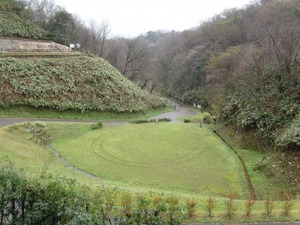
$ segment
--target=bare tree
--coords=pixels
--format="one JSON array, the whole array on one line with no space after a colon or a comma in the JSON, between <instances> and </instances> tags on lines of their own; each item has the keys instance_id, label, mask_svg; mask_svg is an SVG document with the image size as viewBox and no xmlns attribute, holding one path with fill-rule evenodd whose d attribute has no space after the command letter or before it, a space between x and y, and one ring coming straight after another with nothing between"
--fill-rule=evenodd
<instances>
[{"instance_id":1,"label":"bare tree","mask_svg":"<svg viewBox=\"0 0 300 225\"><path fill-rule=\"evenodd\" d=\"M123 75L124 75L130 79L134 80L138 74L140 74L143 70L145 68L146 62L145 60L147 56L147 43L143 42L144 41L140 38L136 38L138 39L128 39L125 41L126 45L125 54L124 63L122 71Z\"/></svg>"},{"instance_id":2,"label":"bare tree","mask_svg":"<svg viewBox=\"0 0 300 225\"><path fill-rule=\"evenodd\" d=\"M97 21L91 20L90 19L89 26L89 42L88 40L89 49L91 50L99 56L103 57L104 55L104 51L105 43L107 40L110 30L109 26L108 21L103 21L100 23L95 22Z\"/></svg>"}]
</instances>

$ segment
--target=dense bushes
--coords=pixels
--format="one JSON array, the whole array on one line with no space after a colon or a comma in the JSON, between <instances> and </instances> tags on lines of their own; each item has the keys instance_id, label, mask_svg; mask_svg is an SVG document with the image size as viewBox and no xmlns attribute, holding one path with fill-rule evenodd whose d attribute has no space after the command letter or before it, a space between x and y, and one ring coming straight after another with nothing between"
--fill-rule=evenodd
<instances>
[{"instance_id":1,"label":"dense bushes","mask_svg":"<svg viewBox=\"0 0 300 225\"><path fill-rule=\"evenodd\" d=\"M260 205L259 212L264 221L267 215L271 219L276 219L281 221L292 216L293 202L288 198L284 198L284 201L279 204L274 202L270 199L258 202L250 200L244 202L236 201L230 194L226 200L209 198L198 201L195 199L187 199L184 201L175 196L168 196L151 192L142 194L135 194L124 192L111 188L98 187L94 189L81 185L74 180L61 177L52 177L50 174L42 179L28 180L21 171L15 169L12 164L8 164L0 168L0 224L11 225L15 224L46 225L64 224L75 225L102 225L113 224L118 225L141 224L176 225L182 224L183 220L193 221L197 220L215 222L223 221L222 218L228 221L233 221L242 219L248 221L255 218L255 221L259 220L257 209L252 208L255 205ZM284 217L277 219L278 212Z\"/></svg>"},{"instance_id":2,"label":"dense bushes","mask_svg":"<svg viewBox=\"0 0 300 225\"><path fill-rule=\"evenodd\" d=\"M58 60L43 59L27 60L9 58L0 60L0 106L23 105L27 105L35 107L43 107L52 108L60 110L72 109L82 111L93 111L132 112L144 111L150 108L156 108L164 105L163 101L143 91L125 78L114 68L101 58L93 57L81 57L77 58Z\"/></svg>"},{"instance_id":3,"label":"dense bushes","mask_svg":"<svg viewBox=\"0 0 300 225\"><path fill-rule=\"evenodd\" d=\"M277 136L275 141L276 145L285 149L293 149L300 148L300 113L290 124L289 126L285 127L281 133Z\"/></svg>"},{"instance_id":4,"label":"dense bushes","mask_svg":"<svg viewBox=\"0 0 300 225\"><path fill-rule=\"evenodd\" d=\"M42 29L28 20L25 20L21 18L17 15L13 13L1 11L1 7L0 10L0 36L15 36L24 38L43 39L47 39L47 32Z\"/></svg>"},{"instance_id":5,"label":"dense bushes","mask_svg":"<svg viewBox=\"0 0 300 225\"><path fill-rule=\"evenodd\" d=\"M155 123L156 121L156 119L149 119L151 120L143 119L138 119L140 120L134 120L129 122L135 124L152 123Z\"/></svg>"},{"instance_id":6,"label":"dense bushes","mask_svg":"<svg viewBox=\"0 0 300 225\"><path fill-rule=\"evenodd\" d=\"M0 213L0 224L83 224L93 224L92 222L96 219L89 211L87 205L87 200L92 196L88 196L86 192L84 197L76 190L76 183L74 180L62 178L53 179L46 184L41 183L37 181L32 182L25 179L21 173L13 169L12 165L10 165L1 168L0 173L1 178L0 181L1 196Z\"/></svg>"},{"instance_id":7,"label":"dense bushes","mask_svg":"<svg viewBox=\"0 0 300 225\"><path fill-rule=\"evenodd\" d=\"M64 178L53 178L49 176L47 180L39 181L40 180L31 181L27 180L20 171L15 170L11 164L0 168L0 224L36 224L41 225L68 224L85 225L128 224L181 224L183 217L177 198L164 199L159 196L139 196L135 197L125 193L121 198L121 204L117 203L120 193L115 189L99 188L95 190L78 185L75 180Z\"/></svg>"},{"instance_id":8,"label":"dense bushes","mask_svg":"<svg viewBox=\"0 0 300 225\"><path fill-rule=\"evenodd\" d=\"M166 122L170 122L173 120L170 118L160 118L156 119L148 119L148 120L146 119L134 120L130 122L136 124L149 123L153 123Z\"/></svg>"},{"instance_id":9,"label":"dense bushes","mask_svg":"<svg viewBox=\"0 0 300 225\"><path fill-rule=\"evenodd\" d=\"M103 127L103 123L101 122L97 122L99 123L91 124L91 126L90 126L92 130L102 129L101 128Z\"/></svg>"}]
</instances>

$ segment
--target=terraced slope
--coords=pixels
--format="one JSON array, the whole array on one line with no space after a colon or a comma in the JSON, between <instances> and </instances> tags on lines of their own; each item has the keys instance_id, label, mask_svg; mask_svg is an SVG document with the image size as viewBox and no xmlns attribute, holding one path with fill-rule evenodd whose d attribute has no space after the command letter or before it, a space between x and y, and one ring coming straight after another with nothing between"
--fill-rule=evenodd
<instances>
[{"instance_id":1,"label":"terraced slope","mask_svg":"<svg viewBox=\"0 0 300 225\"><path fill-rule=\"evenodd\" d=\"M61 110L70 109L84 111L102 111L125 112L133 112L144 111L150 108L158 107L164 105L163 101L145 92L125 78L113 67L107 62L101 58L95 57L82 56L82 57L51 59L34 58L30 59L26 59L6 58L0 59L0 106L4 107L18 105L23 105L35 107L43 107Z\"/></svg>"}]
</instances>

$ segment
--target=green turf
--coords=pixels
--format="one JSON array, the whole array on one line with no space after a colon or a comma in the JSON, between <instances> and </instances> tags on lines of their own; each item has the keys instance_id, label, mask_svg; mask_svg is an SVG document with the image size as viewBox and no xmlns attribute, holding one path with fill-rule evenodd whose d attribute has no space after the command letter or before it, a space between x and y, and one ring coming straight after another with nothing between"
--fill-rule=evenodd
<instances>
[{"instance_id":1,"label":"green turf","mask_svg":"<svg viewBox=\"0 0 300 225\"><path fill-rule=\"evenodd\" d=\"M225 200L224 196L230 187L224 185L224 180L230 181L231 185L231 191L235 189L242 192L246 191L246 187L241 190L241 185L231 176L240 177L242 183L244 183L240 173L241 169L237 164L235 169L232 165L236 163L235 156L232 156L229 150L205 129L195 128L195 124L160 124L150 124L155 127L156 133L166 134L171 132L173 134L179 129L184 131L183 135L189 134L197 136L197 143L207 142L208 148L211 156L205 155L202 160L209 160L203 172L203 166L196 165L201 163L200 157L178 165L179 170L176 170L170 183L162 185L151 185L143 184L128 179L125 181L121 179L99 179L85 176L63 165L60 160L53 156L49 151L38 146L29 140L31 136L21 126L13 126L8 133L8 128L0 128L0 164L3 164L7 158L14 163L16 167L25 169L25 175L34 179L39 179L43 170L54 175L65 176L69 178L74 178L80 183L95 188L100 186L113 187L117 187L120 192L129 192L134 194L149 193L152 197L154 193L166 196L179 196L181 207L185 207L186 199L195 199L197 203L196 210L196 218L190 222L230 223L233 221L239 222L260 221L293 221L298 218L300 205L300 200L293 201L294 205L291 217L282 217L282 208L283 202L275 202L275 207L271 217L264 216L264 201L257 201L254 206L253 210L253 214L250 218L244 217L245 201L239 200L234 200L234 206L236 209L236 215L231 219L224 217L226 210ZM57 144L65 142L77 149L85 143L77 141L82 137L90 137L95 136L97 139L96 144L105 136L104 133L108 134L116 130L120 133L123 131L139 131L140 134L151 130L148 126L132 124L114 129L110 127L106 127L102 130L91 131L90 124L70 123L47 123L49 133L55 139ZM191 173L185 173L188 178L194 180L188 182L200 183L201 188L212 179L213 183L209 186L218 185L217 193L209 193L209 196L214 198L216 202L216 206L213 210L214 217L210 218L206 217L207 213L205 207L205 203L208 196L208 192L198 190L198 192L190 191L182 186L175 187L173 181L178 182L182 182L183 168L196 170L196 166L198 174L206 174L206 183L202 183L196 179L196 176L190 176ZM250 168L263 154L239 149L239 153L243 155ZM124 174L130 172L138 174L141 168L131 168L122 166ZM162 182L163 171L158 172L162 174L156 174L158 181L155 177L152 182ZM218 171L222 178L212 177L214 173L210 173L208 168ZM116 171L116 168L122 168L112 163L106 171ZM167 152L160 156L156 162L164 162ZM226 155L226 160L220 164L220 157ZM140 146L137 142L133 141L129 144L136 146ZM229 176L225 173L230 171L230 167L234 172ZM130 159L141 157L141 154L137 154ZM142 177L151 176L155 174L143 174ZM154 162L150 154L148 162ZM88 162L88 159L82 157L82 161ZM184 137L174 136L183 141ZM210 149L214 147L220 152L218 152ZM174 164L170 168L178 168ZM96 159L90 158L91 163ZM182 145L178 140L177 145ZM153 154L157 151L154 147ZM270 189L269 185L264 188ZM261 178L255 181L260 182ZM230 164L229 159L233 159ZM254 177L254 173L249 174ZM112 144L118 145L118 142ZM109 138L104 139L109 141ZM241 195L236 198L242 197Z\"/></svg>"},{"instance_id":2,"label":"green turf","mask_svg":"<svg viewBox=\"0 0 300 225\"><path fill-rule=\"evenodd\" d=\"M132 187L127 186L117 182L111 183L110 182L83 175L64 165L61 160L56 157L49 150L39 146L30 140L31 136L24 128L19 125L14 125L4 128L0 128L0 138L1 142L0 149L0 166L5 165L8 161L13 163L16 168L23 169L26 176L30 177L32 179L40 178L44 174L51 174L54 176L64 176L69 178L76 179L79 183L93 187L96 187L101 185L110 186L117 186L121 189L128 189L132 191ZM53 139L58 136L73 136L82 134L90 130L90 124L68 123L69 124L59 123L49 123L48 127Z\"/></svg>"},{"instance_id":3,"label":"green turf","mask_svg":"<svg viewBox=\"0 0 300 225\"><path fill-rule=\"evenodd\" d=\"M258 171L255 171L255 164L259 162L262 159L267 156L267 152L262 152L250 150L242 149L236 149L239 155L243 157L253 185L258 198L260 199L264 199L268 197L272 199L277 199L282 200L282 192L283 192L288 188L288 184L286 183L282 183L282 181L281 180L277 180L266 176Z\"/></svg>"},{"instance_id":4,"label":"green turf","mask_svg":"<svg viewBox=\"0 0 300 225\"><path fill-rule=\"evenodd\" d=\"M70 162L77 167L89 172L103 179L122 182L134 186L144 186L168 190L173 190L196 193L204 195L209 195L214 194L220 196L230 193L237 194L244 198L247 194L242 169L235 154L208 130L199 128L193 124L183 124L162 123L158 124L145 124L141 125L131 124L118 127L104 127L103 129L69 137L65 137L55 140L52 145L58 151Z\"/></svg>"}]
</instances>

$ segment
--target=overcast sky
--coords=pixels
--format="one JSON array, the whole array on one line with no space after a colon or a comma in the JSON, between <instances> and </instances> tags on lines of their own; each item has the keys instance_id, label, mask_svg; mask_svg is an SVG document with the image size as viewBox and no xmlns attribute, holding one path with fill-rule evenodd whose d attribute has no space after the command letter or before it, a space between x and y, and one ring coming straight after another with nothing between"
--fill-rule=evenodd
<instances>
[{"instance_id":1,"label":"overcast sky","mask_svg":"<svg viewBox=\"0 0 300 225\"><path fill-rule=\"evenodd\" d=\"M134 37L140 34L144 34L149 31L164 30L169 30L182 31L199 25L201 21L204 21L223 11L224 9L233 8L240 8L250 3L250 0L80 0L76 1L72 0L55 0L56 4L63 7L69 12L78 16L85 21L92 19L100 23L103 21L107 21L111 29L111 34L127 37Z\"/></svg>"}]
</instances>

